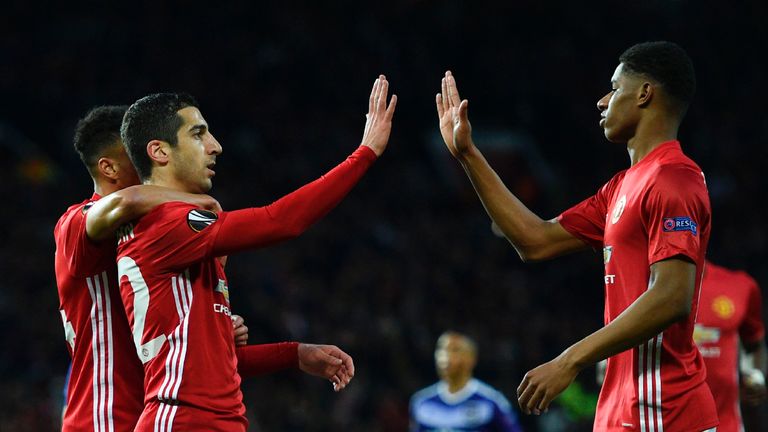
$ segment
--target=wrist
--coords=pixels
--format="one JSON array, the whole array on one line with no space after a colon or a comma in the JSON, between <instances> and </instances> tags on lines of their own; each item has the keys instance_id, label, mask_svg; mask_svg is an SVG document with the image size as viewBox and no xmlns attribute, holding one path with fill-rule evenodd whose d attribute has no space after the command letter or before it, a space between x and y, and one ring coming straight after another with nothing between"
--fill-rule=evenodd
<instances>
[{"instance_id":1,"label":"wrist","mask_svg":"<svg viewBox=\"0 0 768 432\"><path fill-rule=\"evenodd\" d=\"M482 156L478 148L474 144L470 138L469 144L465 150L457 155L457 157L462 164L471 164Z\"/></svg>"},{"instance_id":2,"label":"wrist","mask_svg":"<svg viewBox=\"0 0 768 432\"><path fill-rule=\"evenodd\" d=\"M578 373L579 372L590 364L590 362L582 352L577 345L573 345L565 350L558 356L558 360L564 368L570 369Z\"/></svg>"}]
</instances>

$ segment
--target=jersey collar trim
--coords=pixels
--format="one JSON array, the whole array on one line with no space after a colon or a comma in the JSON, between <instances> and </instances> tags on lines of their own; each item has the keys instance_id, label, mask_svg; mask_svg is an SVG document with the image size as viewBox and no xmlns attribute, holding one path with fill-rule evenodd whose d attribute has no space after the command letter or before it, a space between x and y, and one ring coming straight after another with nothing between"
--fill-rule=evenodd
<instances>
[{"instance_id":1,"label":"jersey collar trim","mask_svg":"<svg viewBox=\"0 0 768 432\"><path fill-rule=\"evenodd\" d=\"M447 382L441 381L437 384L437 393L441 400L447 404L452 405L456 405L463 402L471 397L475 393L477 392L478 386L478 381L472 377L463 388L452 394L448 389Z\"/></svg>"}]
</instances>

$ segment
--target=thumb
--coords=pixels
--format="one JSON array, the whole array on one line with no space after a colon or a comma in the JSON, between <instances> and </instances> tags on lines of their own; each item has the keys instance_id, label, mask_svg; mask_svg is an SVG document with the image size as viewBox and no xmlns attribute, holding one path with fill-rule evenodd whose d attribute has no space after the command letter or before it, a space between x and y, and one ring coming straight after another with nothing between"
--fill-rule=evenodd
<instances>
[{"instance_id":1,"label":"thumb","mask_svg":"<svg viewBox=\"0 0 768 432\"><path fill-rule=\"evenodd\" d=\"M466 99L461 102L461 103L459 107L459 116L462 122L467 122L468 120L468 100Z\"/></svg>"}]
</instances>

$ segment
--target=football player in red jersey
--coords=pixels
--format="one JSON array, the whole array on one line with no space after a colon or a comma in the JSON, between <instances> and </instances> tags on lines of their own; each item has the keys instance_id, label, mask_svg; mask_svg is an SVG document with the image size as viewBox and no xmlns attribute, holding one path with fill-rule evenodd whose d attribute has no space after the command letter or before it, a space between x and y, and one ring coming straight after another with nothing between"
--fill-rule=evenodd
<instances>
[{"instance_id":1,"label":"football player in red jersey","mask_svg":"<svg viewBox=\"0 0 768 432\"><path fill-rule=\"evenodd\" d=\"M67 342L72 359L66 394L62 425L63 431L100 430L132 431L143 408L143 370L136 353L127 319L119 295L115 262L116 257L115 242L108 240L118 226L143 214L163 202L181 200L204 208L217 209L218 202L206 195L184 193L159 187L139 185L138 176L126 153L119 135L121 122L127 106L103 106L92 109L77 125L74 142L76 149L94 182L94 193L91 198L69 208L59 220L54 231L56 245L55 266L62 318ZM351 377L337 374L337 369L353 370L352 358L335 346L289 343L254 345L238 348L239 370L246 376L258 375L290 367L299 367L308 373L331 379L337 391L343 388ZM240 318L234 316L234 336L238 345L244 345L247 338L247 329Z\"/></svg>"},{"instance_id":2,"label":"football player in red jersey","mask_svg":"<svg viewBox=\"0 0 768 432\"><path fill-rule=\"evenodd\" d=\"M228 282L218 257L244 250L267 246L299 235L338 204L386 148L396 103L395 95L387 107L388 81L381 75L375 82L369 100L368 114L361 144L346 160L320 178L267 206L217 213L180 202L162 204L119 230L118 251L118 273L121 293L133 334L133 339L144 367L145 407L137 425L137 431L168 430L244 431L247 427L231 332ZM143 183L194 193L206 193L212 186L216 161L223 148L212 134L195 101L188 95L165 93L145 97L132 104L124 118L120 135Z\"/></svg>"},{"instance_id":3,"label":"football player in red jersey","mask_svg":"<svg viewBox=\"0 0 768 432\"><path fill-rule=\"evenodd\" d=\"M759 404L766 396L765 376L766 370L766 354L765 331L761 308L762 304L760 290L756 281L745 272L730 270L707 261L705 268L699 303L700 307L694 332L694 339L703 355L707 370L707 382L716 401L720 423L718 432L738 432L744 430L739 405L740 380L743 394L743 402L750 404ZM740 342L745 352L742 356L741 379L739 379L739 348Z\"/></svg>"},{"instance_id":4,"label":"football player in red jersey","mask_svg":"<svg viewBox=\"0 0 768 432\"><path fill-rule=\"evenodd\" d=\"M596 103L601 115L600 124L608 141L626 145L632 166L613 177L596 194L551 220L542 220L508 190L472 141L467 100L460 99L453 75L447 71L436 99L441 134L451 154L462 164L489 215L525 261L543 260L583 249L603 248L605 268L605 326L565 350L559 357L528 372L518 388L518 401L523 412L539 414L571 383L582 368L609 357L604 385L599 398L594 429L601 431L704 431L718 426L714 401L705 381L704 361L692 341L699 287L710 228L710 205L704 178L698 166L683 154L676 134L695 90L695 76L691 60L678 45L667 42L651 42L634 45L623 53L611 80L612 90Z\"/></svg>"}]
</instances>

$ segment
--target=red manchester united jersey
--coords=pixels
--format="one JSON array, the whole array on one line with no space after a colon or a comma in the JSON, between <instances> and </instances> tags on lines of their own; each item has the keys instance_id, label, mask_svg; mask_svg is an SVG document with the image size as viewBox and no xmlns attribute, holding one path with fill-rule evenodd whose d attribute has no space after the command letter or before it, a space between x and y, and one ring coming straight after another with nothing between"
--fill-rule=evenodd
<instances>
[{"instance_id":1,"label":"red manchester united jersey","mask_svg":"<svg viewBox=\"0 0 768 432\"><path fill-rule=\"evenodd\" d=\"M634 166L617 174L593 196L563 213L559 218L561 225L571 233L596 248L603 248L605 268L605 324L614 320L649 288L650 265L659 261L681 255L694 262L697 268L696 287L691 312L688 319L675 323L645 343L609 358L604 382L599 398L594 429L601 431L680 432L705 430L718 424L714 401L705 381L704 362L692 339L705 253L710 231L710 207L707 189L700 168L682 153L679 142L671 141L660 145Z\"/></svg>"},{"instance_id":2,"label":"red manchester united jersey","mask_svg":"<svg viewBox=\"0 0 768 432\"><path fill-rule=\"evenodd\" d=\"M739 338L746 342L755 342L761 340L765 334L761 311L761 295L756 281L744 272L730 270L708 262L705 268L694 337L704 358L707 369L707 381L715 399L720 422L717 431L734 432L743 430L739 404L738 353Z\"/></svg>"},{"instance_id":3,"label":"red manchester united jersey","mask_svg":"<svg viewBox=\"0 0 768 432\"><path fill-rule=\"evenodd\" d=\"M145 407L137 427L138 431L161 430L245 431L247 424L236 363L227 281L220 262L210 254L218 230L227 215L209 212L184 203L174 202L158 206L133 225L129 224L120 229L118 244L118 270L121 292L133 333L133 339L140 359L144 364Z\"/></svg>"},{"instance_id":4,"label":"red manchester united jersey","mask_svg":"<svg viewBox=\"0 0 768 432\"><path fill-rule=\"evenodd\" d=\"M67 393L67 407L63 422L63 431L95 431L99 432L132 431L143 407L142 368L131 342L131 334L118 290L115 262L115 241L95 243L86 237L85 221L87 209L100 197L95 193L91 199L70 207L60 218L54 230L56 246L55 267L60 303L60 312L64 326L65 336L72 359L72 370Z\"/></svg>"},{"instance_id":5,"label":"red manchester united jersey","mask_svg":"<svg viewBox=\"0 0 768 432\"><path fill-rule=\"evenodd\" d=\"M178 202L160 205L140 219L120 229L118 244L118 274L122 299L127 312L139 358L144 364L145 407L138 424L137 431L154 430L169 432L175 430L244 431L247 425L239 386L227 283L221 264L215 257L272 244L297 236L339 203L376 159L375 152L361 145L352 155L325 175L267 206L217 214Z\"/></svg>"}]
</instances>

